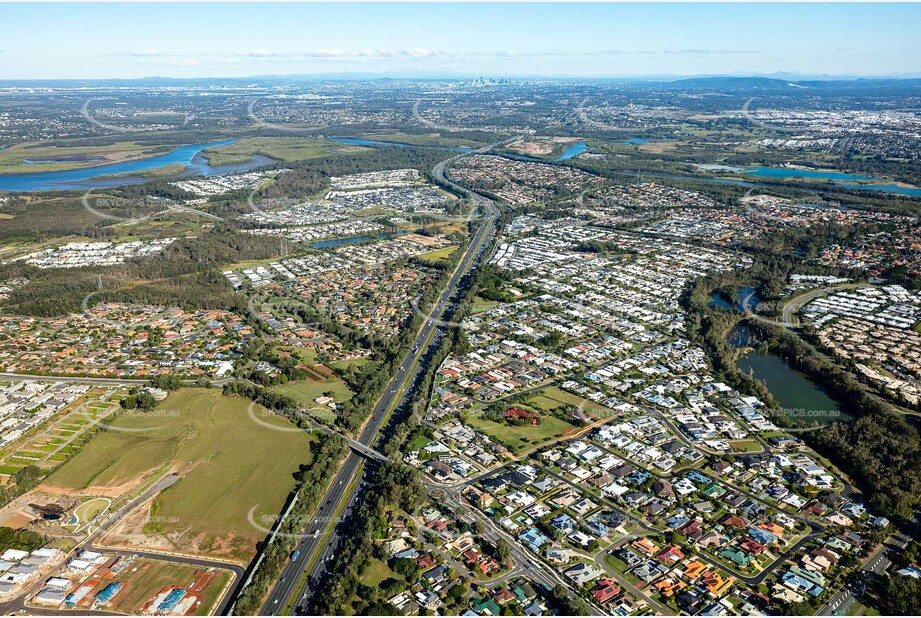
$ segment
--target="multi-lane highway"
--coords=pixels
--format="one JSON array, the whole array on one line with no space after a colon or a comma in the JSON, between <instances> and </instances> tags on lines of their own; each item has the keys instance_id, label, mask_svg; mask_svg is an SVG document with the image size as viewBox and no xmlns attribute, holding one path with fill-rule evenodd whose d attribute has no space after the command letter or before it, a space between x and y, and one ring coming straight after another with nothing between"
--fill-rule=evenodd
<instances>
[{"instance_id":1,"label":"multi-lane highway","mask_svg":"<svg viewBox=\"0 0 921 618\"><path fill-rule=\"evenodd\" d=\"M341 535L347 533L343 526L363 492L363 484L365 457L352 451L333 479L309 527L299 540L297 558L289 562L263 607L263 613L273 615L283 613L292 600L295 606L305 605L313 591L312 585L322 579L331 557L335 555L341 541ZM356 438L358 443L368 446L373 445L395 409L401 418L411 401L415 390L437 349L445 330L442 319L453 306L469 275L479 261L494 234L498 212L492 201L472 192L473 208L482 212L485 218L474 235L464 255L422 326L409 352L372 411L370 417ZM444 176L445 161L437 166L433 172L445 183L464 191ZM305 585L302 578L305 572L309 575Z\"/></svg>"},{"instance_id":2,"label":"multi-lane highway","mask_svg":"<svg viewBox=\"0 0 921 618\"><path fill-rule=\"evenodd\" d=\"M834 594L816 614L824 616L835 615L835 616L848 615L857 602L857 590L867 584L869 575L882 573L891 565L895 556L904 549L911 540L909 536L902 532L898 532L867 558L860 570L853 575L841 590Z\"/></svg>"}]
</instances>

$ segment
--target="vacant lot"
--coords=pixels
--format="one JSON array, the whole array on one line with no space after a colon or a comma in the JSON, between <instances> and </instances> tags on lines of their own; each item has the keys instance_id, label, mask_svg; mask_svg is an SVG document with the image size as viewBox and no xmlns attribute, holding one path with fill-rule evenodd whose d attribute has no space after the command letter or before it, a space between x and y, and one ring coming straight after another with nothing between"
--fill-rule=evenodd
<instances>
[{"instance_id":1,"label":"vacant lot","mask_svg":"<svg viewBox=\"0 0 921 618\"><path fill-rule=\"evenodd\" d=\"M269 522L281 509L294 484L293 473L311 460L309 433L294 431L290 423L255 406L251 417L247 399L226 397L212 389L183 389L172 394L151 413L123 415L113 422L110 429L94 437L76 456L56 471L40 488L45 491L78 495L118 496L144 483L151 482L174 470L183 477L160 495L154 504L155 522L144 516L116 530L116 535L140 535L146 523L154 523L146 530L161 533L168 544L201 553L243 559L250 557L265 534L249 522L249 512L256 507L252 517L258 522Z\"/></svg>"},{"instance_id":2,"label":"vacant lot","mask_svg":"<svg viewBox=\"0 0 921 618\"><path fill-rule=\"evenodd\" d=\"M577 428L573 425L550 415L542 415L538 426L526 425L519 426L509 425L504 422L496 422L480 417L471 416L467 420L467 424L516 452L528 447L538 445L551 439L570 433Z\"/></svg>"},{"instance_id":3,"label":"vacant lot","mask_svg":"<svg viewBox=\"0 0 921 618\"><path fill-rule=\"evenodd\" d=\"M543 411L549 411L559 407L574 406L581 408L585 413L593 415L605 417L611 414L611 410L602 405L574 394L562 390L556 387L548 387L534 393L527 401L528 404Z\"/></svg>"},{"instance_id":4,"label":"vacant lot","mask_svg":"<svg viewBox=\"0 0 921 618\"><path fill-rule=\"evenodd\" d=\"M441 249L426 253L416 256L416 259L430 265L437 265L448 260L457 250L457 246L450 246Z\"/></svg>"}]
</instances>

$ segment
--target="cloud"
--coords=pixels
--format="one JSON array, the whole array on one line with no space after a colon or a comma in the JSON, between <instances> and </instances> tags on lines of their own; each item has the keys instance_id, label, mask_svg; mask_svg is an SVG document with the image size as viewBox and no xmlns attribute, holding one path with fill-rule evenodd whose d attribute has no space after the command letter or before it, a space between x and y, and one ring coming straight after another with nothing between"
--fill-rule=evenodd
<instances>
[{"instance_id":1,"label":"cloud","mask_svg":"<svg viewBox=\"0 0 921 618\"><path fill-rule=\"evenodd\" d=\"M154 57L174 56L175 54L166 53L153 50L130 50L132 51L120 52L115 52L107 55L116 56L121 56L145 58Z\"/></svg>"},{"instance_id":2,"label":"cloud","mask_svg":"<svg viewBox=\"0 0 921 618\"><path fill-rule=\"evenodd\" d=\"M162 59L165 66L195 66L203 64L239 64L247 59L256 62L294 62L307 59L335 61L358 61L397 60L418 61L438 59L456 59L460 60L474 58L520 59L548 57L567 58L581 58L631 56L662 57L681 56L720 56L762 54L762 51L722 49L627 50L607 49L579 52L551 50L536 51L474 50L459 52L436 48L372 48L347 50L343 49L286 50L256 49L237 51L198 52L186 53L162 52L155 50L135 50L114 53L108 55L155 59Z\"/></svg>"},{"instance_id":3,"label":"cloud","mask_svg":"<svg viewBox=\"0 0 921 618\"><path fill-rule=\"evenodd\" d=\"M758 54L762 53L761 51L751 50L736 50L714 49L682 49L680 50L665 50L661 53L680 55L739 55Z\"/></svg>"},{"instance_id":4,"label":"cloud","mask_svg":"<svg viewBox=\"0 0 921 618\"><path fill-rule=\"evenodd\" d=\"M633 55L646 55L650 56L657 55L728 55L761 54L761 51L753 50L736 50L714 49L686 49L670 50L667 49L663 50L600 50L592 52L587 52L587 55L606 56Z\"/></svg>"},{"instance_id":5,"label":"cloud","mask_svg":"<svg viewBox=\"0 0 921 618\"><path fill-rule=\"evenodd\" d=\"M369 59L420 58L450 57L456 55L446 50L422 48L397 49L389 48L376 48L374 49L348 50L336 49L325 49L301 51L288 51L259 49L244 51L220 53L214 55L235 57L256 58L294 59L305 58L334 59Z\"/></svg>"},{"instance_id":6,"label":"cloud","mask_svg":"<svg viewBox=\"0 0 921 618\"><path fill-rule=\"evenodd\" d=\"M144 63L149 66L185 67L194 67L203 65L200 61L189 58L160 58Z\"/></svg>"}]
</instances>

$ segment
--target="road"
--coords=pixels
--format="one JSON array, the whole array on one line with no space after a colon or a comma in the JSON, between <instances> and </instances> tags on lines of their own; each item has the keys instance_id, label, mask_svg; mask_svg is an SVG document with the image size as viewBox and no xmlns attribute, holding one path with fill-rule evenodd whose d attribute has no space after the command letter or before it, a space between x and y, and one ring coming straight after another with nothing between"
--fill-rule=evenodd
<instances>
[{"instance_id":1,"label":"road","mask_svg":"<svg viewBox=\"0 0 921 618\"><path fill-rule=\"evenodd\" d=\"M264 615L277 615L284 611L292 597L296 595L295 605L304 605L309 599L313 589L310 584L321 580L325 573L327 565L341 543L341 535L348 533L343 524L347 517L352 513L363 490L359 471L363 477L364 456L351 451L332 481L308 529L298 545L299 556L287 564L277 584L270 593L262 609ZM498 211L492 201L470 191L475 208L484 211L485 219L471 240L467 250L416 337L410 351L387 386L357 438L361 445L370 446L375 443L381 430L389 420L391 411L398 407L408 407L413 394L440 342L445 330L441 319L451 307L462 283L477 264L495 230ZM467 191L444 177L444 167L448 162L471 153L464 153L439 164L433 171L443 182L460 190ZM296 591L306 571L310 573L307 585ZM491 146L476 152L487 151Z\"/></svg>"},{"instance_id":2,"label":"road","mask_svg":"<svg viewBox=\"0 0 921 618\"><path fill-rule=\"evenodd\" d=\"M511 556L515 566L503 575L487 582L492 585L516 576L526 575L529 580L550 588L558 584L570 587L557 572L555 568L547 564L542 557L535 554L531 554L512 536L484 515L475 507L464 500L463 496L452 490L441 489L445 492L444 505L453 510L463 509L465 515L460 518L470 524L479 519L485 526L482 536L489 542L495 544L501 541L508 545L511 550ZM591 615L601 616L606 614L593 604L586 602Z\"/></svg>"},{"instance_id":3,"label":"road","mask_svg":"<svg viewBox=\"0 0 921 618\"><path fill-rule=\"evenodd\" d=\"M898 532L866 559L860 570L845 586L831 597L826 604L815 615L847 615L853 606L858 602L855 596L856 587L865 583L864 577L869 574L878 574L883 572L892 564L894 556L907 546L911 539L904 532ZM853 585L849 583L854 581L857 585Z\"/></svg>"},{"instance_id":4,"label":"road","mask_svg":"<svg viewBox=\"0 0 921 618\"><path fill-rule=\"evenodd\" d=\"M8 373L0 373L0 379L33 382L56 382L79 383L132 386L143 385L149 385L150 379L110 378L102 378L71 376L53 376L26 374Z\"/></svg>"}]
</instances>

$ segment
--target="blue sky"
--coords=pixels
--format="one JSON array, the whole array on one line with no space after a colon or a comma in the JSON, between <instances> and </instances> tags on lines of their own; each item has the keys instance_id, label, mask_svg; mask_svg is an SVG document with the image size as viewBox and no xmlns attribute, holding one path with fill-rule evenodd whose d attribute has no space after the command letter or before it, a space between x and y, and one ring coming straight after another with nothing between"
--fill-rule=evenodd
<instances>
[{"instance_id":1,"label":"blue sky","mask_svg":"<svg viewBox=\"0 0 921 618\"><path fill-rule=\"evenodd\" d=\"M921 73L921 4L434 4L209 4L0 4L0 78L132 78L152 75L186 77L363 72L394 75L481 74L487 75L608 76L726 74L766 74L776 72L876 75Z\"/></svg>"}]
</instances>

